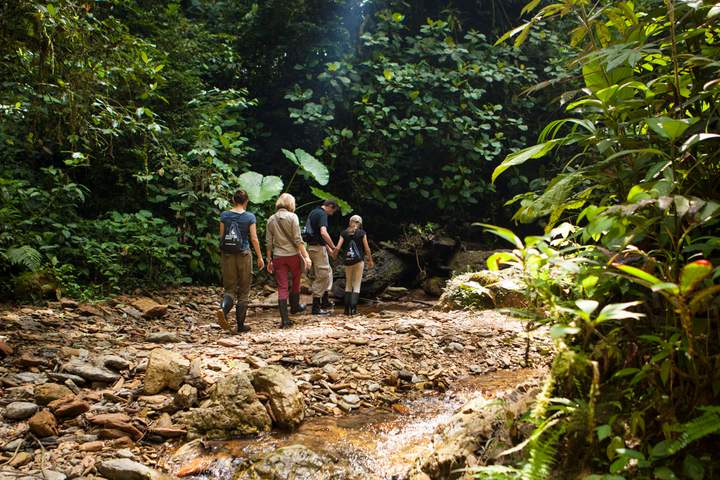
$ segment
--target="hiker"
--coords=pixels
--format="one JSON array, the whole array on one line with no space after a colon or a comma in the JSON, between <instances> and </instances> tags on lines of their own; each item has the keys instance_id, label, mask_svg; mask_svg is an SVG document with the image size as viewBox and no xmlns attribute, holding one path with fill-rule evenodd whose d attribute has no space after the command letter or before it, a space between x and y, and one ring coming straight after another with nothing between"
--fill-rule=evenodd
<instances>
[{"instance_id":1,"label":"hiker","mask_svg":"<svg viewBox=\"0 0 720 480\"><path fill-rule=\"evenodd\" d=\"M345 315L353 315L357 313L357 306L359 299L362 280L366 256L368 268L373 268L374 264L366 233L362 228L362 218L358 215L354 215L350 218L348 228L341 233L340 237L333 253L333 257L336 257L344 244L347 248L343 257L346 280L344 302L345 306L344 311Z\"/></svg>"},{"instance_id":2,"label":"hiker","mask_svg":"<svg viewBox=\"0 0 720 480\"><path fill-rule=\"evenodd\" d=\"M328 232L328 216L334 214L339 208L337 203L333 200L325 200L321 206L316 208L310 212L303 231L303 239L309 243L308 252L311 259L314 278L312 285L313 304L311 314L316 315L329 315L328 309L333 306L329 300L329 292L332 287L333 277L328 255L334 253L335 245Z\"/></svg>"},{"instance_id":3,"label":"hiker","mask_svg":"<svg viewBox=\"0 0 720 480\"><path fill-rule=\"evenodd\" d=\"M236 303L236 312L237 334L251 330L245 324L252 273L252 256L250 250L251 243L257 257L257 266L260 271L265 267L257 236L255 215L247 211L248 195L244 190L237 190L233 196L233 208L221 213L219 226L222 274L224 293L220 308L217 313L218 322L222 328L228 331L232 331L227 317L235 301Z\"/></svg>"},{"instance_id":4,"label":"hiker","mask_svg":"<svg viewBox=\"0 0 720 480\"><path fill-rule=\"evenodd\" d=\"M290 313L294 314L303 312L307 307L300 302L301 262L305 264L305 269L309 269L312 264L301 235L298 216L294 213L296 205L295 198L290 194L284 193L276 200L276 212L268 220L266 230L266 244L268 264L268 272L274 273L278 288L278 304L281 320L280 328L286 328L292 325L288 313L288 296L290 301ZM292 286L288 294L288 272L292 277Z\"/></svg>"}]
</instances>

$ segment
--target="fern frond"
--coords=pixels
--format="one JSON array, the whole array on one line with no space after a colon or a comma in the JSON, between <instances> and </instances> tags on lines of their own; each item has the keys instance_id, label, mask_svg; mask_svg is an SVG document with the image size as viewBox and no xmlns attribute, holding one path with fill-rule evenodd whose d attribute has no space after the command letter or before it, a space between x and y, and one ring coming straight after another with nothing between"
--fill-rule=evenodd
<instances>
[{"instance_id":1,"label":"fern frond","mask_svg":"<svg viewBox=\"0 0 720 480\"><path fill-rule=\"evenodd\" d=\"M11 264L24 267L31 271L35 272L40 269L42 262L42 254L34 248L27 245L11 248L6 251L5 256Z\"/></svg>"},{"instance_id":2,"label":"fern frond","mask_svg":"<svg viewBox=\"0 0 720 480\"><path fill-rule=\"evenodd\" d=\"M547 429L544 435L538 437L536 441L530 443L530 453L528 462L524 466L522 472L522 480L546 480L550 478L551 472L557 456L557 443L564 430L561 423L560 428Z\"/></svg>"},{"instance_id":3,"label":"fern frond","mask_svg":"<svg viewBox=\"0 0 720 480\"><path fill-rule=\"evenodd\" d=\"M500 465L492 465L486 466L474 467L466 470L466 474L470 475L471 478L489 480L520 480L522 472L512 467Z\"/></svg>"},{"instance_id":4,"label":"fern frond","mask_svg":"<svg viewBox=\"0 0 720 480\"><path fill-rule=\"evenodd\" d=\"M680 426L678 430L682 432L679 437L673 440L669 440L663 441L654 446L651 452L653 457L663 457L673 455L695 441L712 434L720 433L720 407L705 407L700 409L705 412L702 415Z\"/></svg>"},{"instance_id":5,"label":"fern frond","mask_svg":"<svg viewBox=\"0 0 720 480\"><path fill-rule=\"evenodd\" d=\"M555 377L552 369L544 381L542 389L535 399L535 402L531 412L530 417L534 422L540 422L546 415L548 407L551 401L552 395L555 385Z\"/></svg>"}]
</instances>

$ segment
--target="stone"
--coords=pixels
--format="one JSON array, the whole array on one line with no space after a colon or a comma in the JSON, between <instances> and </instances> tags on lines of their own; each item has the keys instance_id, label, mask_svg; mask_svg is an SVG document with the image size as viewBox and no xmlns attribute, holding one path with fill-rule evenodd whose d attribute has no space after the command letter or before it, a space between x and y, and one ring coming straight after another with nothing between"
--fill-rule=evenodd
<instances>
[{"instance_id":1,"label":"stone","mask_svg":"<svg viewBox=\"0 0 720 480\"><path fill-rule=\"evenodd\" d=\"M198 400L198 389L188 384L184 384L177 392L174 398L175 405L182 409L188 409L196 405Z\"/></svg>"},{"instance_id":2,"label":"stone","mask_svg":"<svg viewBox=\"0 0 720 480\"><path fill-rule=\"evenodd\" d=\"M98 367L82 361L78 359L74 359L69 362L62 365L62 369L71 374L76 375L90 382L113 383L117 381L121 376L117 373L102 367Z\"/></svg>"},{"instance_id":3,"label":"stone","mask_svg":"<svg viewBox=\"0 0 720 480\"><path fill-rule=\"evenodd\" d=\"M117 355L102 355L97 360L97 364L102 367L116 371L122 371L130 369L131 365L129 361Z\"/></svg>"},{"instance_id":4,"label":"stone","mask_svg":"<svg viewBox=\"0 0 720 480\"><path fill-rule=\"evenodd\" d=\"M323 350L313 355L310 361L311 365L321 367L331 363L339 362L343 358L337 352L330 350Z\"/></svg>"},{"instance_id":5,"label":"stone","mask_svg":"<svg viewBox=\"0 0 720 480\"><path fill-rule=\"evenodd\" d=\"M182 354L159 348L151 352L144 380L144 390L146 394L153 395L158 393L167 388L176 390L182 385L184 377L188 374L190 367L190 362L181 355Z\"/></svg>"},{"instance_id":6,"label":"stone","mask_svg":"<svg viewBox=\"0 0 720 480\"><path fill-rule=\"evenodd\" d=\"M424 280L422 284L422 288L425 293L431 296L436 297L440 297L447 283L447 279L440 277L431 277Z\"/></svg>"},{"instance_id":7,"label":"stone","mask_svg":"<svg viewBox=\"0 0 720 480\"><path fill-rule=\"evenodd\" d=\"M80 451L85 452L96 452L102 450L106 442L98 440L96 441L87 442L82 444L78 447Z\"/></svg>"},{"instance_id":8,"label":"stone","mask_svg":"<svg viewBox=\"0 0 720 480\"><path fill-rule=\"evenodd\" d=\"M7 443L2 446L1 450L5 452L14 452L22 447L24 440L23 438L18 438L16 439L11 441Z\"/></svg>"},{"instance_id":9,"label":"stone","mask_svg":"<svg viewBox=\"0 0 720 480\"><path fill-rule=\"evenodd\" d=\"M483 270L487 269L487 259L496 252L504 251L509 252L509 250L475 250L459 249L452 258L449 265L450 268L455 275L459 274Z\"/></svg>"},{"instance_id":10,"label":"stone","mask_svg":"<svg viewBox=\"0 0 720 480\"><path fill-rule=\"evenodd\" d=\"M34 395L37 402L41 405L46 405L56 400L66 397L75 395L67 386L54 383L46 383L35 387L34 388Z\"/></svg>"},{"instance_id":11,"label":"stone","mask_svg":"<svg viewBox=\"0 0 720 480\"><path fill-rule=\"evenodd\" d=\"M350 394L342 396L342 400L347 403L351 405L355 405L359 404L361 400L359 396L355 394Z\"/></svg>"},{"instance_id":12,"label":"stone","mask_svg":"<svg viewBox=\"0 0 720 480\"><path fill-rule=\"evenodd\" d=\"M56 417L62 419L69 419L74 418L90 410L90 406L88 402L83 400L78 399L73 396L63 398L54 401L47 405Z\"/></svg>"},{"instance_id":13,"label":"stone","mask_svg":"<svg viewBox=\"0 0 720 480\"><path fill-rule=\"evenodd\" d=\"M38 412L29 419L28 424L30 429L37 437L41 438L58 435L57 421L53 414L46 410Z\"/></svg>"},{"instance_id":14,"label":"stone","mask_svg":"<svg viewBox=\"0 0 720 480\"><path fill-rule=\"evenodd\" d=\"M61 472L50 470L45 469L39 474L39 478L45 480L66 480L68 476Z\"/></svg>"},{"instance_id":15,"label":"stone","mask_svg":"<svg viewBox=\"0 0 720 480\"><path fill-rule=\"evenodd\" d=\"M101 462L96 465L98 472L103 476L110 480L151 480L161 477L158 472L142 464L126 458L115 458L117 459L106 460Z\"/></svg>"},{"instance_id":16,"label":"stone","mask_svg":"<svg viewBox=\"0 0 720 480\"><path fill-rule=\"evenodd\" d=\"M104 312L98 308L94 306L87 304L83 304L78 306L77 311L80 315L87 316L95 316L102 317L104 316Z\"/></svg>"},{"instance_id":17,"label":"stone","mask_svg":"<svg viewBox=\"0 0 720 480\"><path fill-rule=\"evenodd\" d=\"M320 455L303 445L293 445L280 448L262 458L254 463L247 469L236 475L235 480L248 480L261 478L265 480L281 480L292 479L315 480L337 480L347 477L332 459Z\"/></svg>"},{"instance_id":18,"label":"stone","mask_svg":"<svg viewBox=\"0 0 720 480\"><path fill-rule=\"evenodd\" d=\"M33 455L27 452L18 452L11 460L9 463L10 467L17 468L26 465L33 461Z\"/></svg>"},{"instance_id":19,"label":"stone","mask_svg":"<svg viewBox=\"0 0 720 480\"><path fill-rule=\"evenodd\" d=\"M445 310L456 310L468 308L479 309L504 308L521 308L527 305L524 286L521 279L522 272L515 268L510 268L498 271L483 270L476 272L463 274L453 278L449 281L439 301L439 306Z\"/></svg>"},{"instance_id":20,"label":"stone","mask_svg":"<svg viewBox=\"0 0 720 480\"><path fill-rule=\"evenodd\" d=\"M417 269L416 260L414 256L405 260L396 254L388 250L380 250L373 253L373 258L375 262L375 268L371 269L365 269L361 286L361 294L362 298L376 297L382 293L387 287L394 285L401 284L410 277L414 277ZM345 286L344 266L338 265L334 271L334 278L332 292L334 297L343 299Z\"/></svg>"},{"instance_id":21,"label":"stone","mask_svg":"<svg viewBox=\"0 0 720 480\"><path fill-rule=\"evenodd\" d=\"M109 413L90 416L86 416L87 420L92 424L104 427L99 433L100 438L117 438L128 437L136 441L143 437L143 432L134 425L131 418L127 415L122 413Z\"/></svg>"},{"instance_id":22,"label":"stone","mask_svg":"<svg viewBox=\"0 0 720 480\"><path fill-rule=\"evenodd\" d=\"M7 405L4 413L4 417L11 420L24 420L31 417L36 413L38 409L38 405L34 403L30 402L13 402Z\"/></svg>"},{"instance_id":23,"label":"stone","mask_svg":"<svg viewBox=\"0 0 720 480\"><path fill-rule=\"evenodd\" d=\"M147 297L141 297L132 301L131 303L133 307L140 311L143 318L156 318L164 316L167 313L168 305L162 305Z\"/></svg>"},{"instance_id":24,"label":"stone","mask_svg":"<svg viewBox=\"0 0 720 480\"><path fill-rule=\"evenodd\" d=\"M209 439L224 439L255 434L270 430L271 420L266 409L259 400L247 374L243 373L234 373L219 380L214 386L209 401L203 402L203 406L177 414L176 421L187 427L189 439L204 436Z\"/></svg>"},{"instance_id":25,"label":"stone","mask_svg":"<svg viewBox=\"0 0 720 480\"><path fill-rule=\"evenodd\" d=\"M289 430L297 428L305 417L305 406L303 397L292 374L281 366L272 365L252 372L252 384L256 392L266 394L268 398L268 403L274 422L278 427Z\"/></svg>"},{"instance_id":26,"label":"stone","mask_svg":"<svg viewBox=\"0 0 720 480\"><path fill-rule=\"evenodd\" d=\"M163 332L152 332L145 337L147 342L163 344L166 343L176 343L180 342L179 336L173 332L161 331Z\"/></svg>"}]
</instances>

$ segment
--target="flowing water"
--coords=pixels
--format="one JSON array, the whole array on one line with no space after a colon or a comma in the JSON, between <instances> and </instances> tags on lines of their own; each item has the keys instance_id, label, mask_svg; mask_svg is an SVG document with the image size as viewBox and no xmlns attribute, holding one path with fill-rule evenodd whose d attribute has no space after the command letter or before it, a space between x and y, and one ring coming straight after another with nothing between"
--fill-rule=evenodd
<instances>
[{"instance_id":1,"label":"flowing water","mask_svg":"<svg viewBox=\"0 0 720 480\"><path fill-rule=\"evenodd\" d=\"M175 474L185 471L203 471L190 478L230 480L238 465L281 447L300 444L329 457L346 466L349 478L386 479L401 478L413 464L416 458L430 449L432 436L436 428L448 420L457 409L470 399L480 395L490 398L538 375L538 371L529 368L512 371L499 371L486 375L458 380L448 392L427 394L409 399L390 410L364 410L338 417L318 417L307 419L297 431L289 434L274 432L257 438L219 442L209 442L201 446L198 442L182 447L167 459L167 466Z\"/></svg>"}]
</instances>

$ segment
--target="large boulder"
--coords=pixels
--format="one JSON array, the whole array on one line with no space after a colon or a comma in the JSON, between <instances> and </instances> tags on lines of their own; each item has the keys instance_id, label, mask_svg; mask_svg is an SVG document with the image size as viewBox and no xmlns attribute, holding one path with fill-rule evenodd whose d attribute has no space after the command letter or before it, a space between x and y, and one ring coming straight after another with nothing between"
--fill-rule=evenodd
<instances>
[{"instance_id":1,"label":"large boulder","mask_svg":"<svg viewBox=\"0 0 720 480\"><path fill-rule=\"evenodd\" d=\"M190 369L190 362L185 358L181 354L160 348L151 351L144 381L144 390L146 394L151 395L157 394L166 388L176 390L182 385L184 377L187 375Z\"/></svg>"},{"instance_id":2,"label":"large boulder","mask_svg":"<svg viewBox=\"0 0 720 480\"><path fill-rule=\"evenodd\" d=\"M523 385L500 399L487 399L480 396L473 398L452 415L447 423L440 425L434 433L431 442L431 449L417 458L406 478L413 480L426 479L454 479L463 477L465 468L490 463L502 463L499 459L499 454L514 445L510 427L515 421L529 410L539 390L532 385Z\"/></svg>"},{"instance_id":3,"label":"large boulder","mask_svg":"<svg viewBox=\"0 0 720 480\"><path fill-rule=\"evenodd\" d=\"M417 267L409 261L387 250L381 250L373 254L373 258L376 266L372 269L365 268L363 278L361 289L361 295L364 297L375 297L380 295L387 287L400 284L414 278ZM344 295L345 281L344 266L339 262L335 269L332 294L337 298L342 298Z\"/></svg>"},{"instance_id":4,"label":"large boulder","mask_svg":"<svg viewBox=\"0 0 720 480\"><path fill-rule=\"evenodd\" d=\"M203 436L209 439L224 439L256 434L262 432L271 430L271 419L266 409L259 400L247 374L243 373L236 373L225 377L216 383L208 404L178 415L178 421L187 427L189 439Z\"/></svg>"},{"instance_id":5,"label":"large boulder","mask_svg":"<svg viewBox=\"0 0 720 480\"><path fill-rule=\"evenodd\" d=\"M271 415L276 425L281 428L291 430L297 428L304 419L305 411L304 399L293 376L282 366L272 365L252 371L252 383L256 392L266 394Z\"/></svg>"},{"instance_id":6,"label":"large boulder","mask_svg":"<svg viewBox=\"0 0 720 480\"><path fill-rule=\"evenodd\" d=\"M330 459L322 456L307 447L300 445L293 445L280 448L253 463L249 468L238 471L233 480L249 480L253 479L276 480L294 479L299 480L338 480L347 478L345 472Z\"/></svg>"},{"instance_id":7,"label":"large boulder","mask_svg":"<svg viewBox=\"0 0 720 480\"><path fill-rule=\"evenodd\" d=\"M449 310L470 308L475 309L502 308L521 308L527 305L524 285L521 279L521 272L517 269L512 268L498 271L483 270L459 275L451 279L447 284L439 302L439 306L444 309Z\"/></svg>"},{"instance_id":8,"label":"large boulder","mask_svg":"<svg viewBox=\"0 0 720 480\"><path fill-rule=\"evenodd\" d=\"M449 264L450 269L454 275L487 269L487 259L492 255L501 250L469 250L464 248L457 251L453 256Z\"/></svg>"}]
</instances>

